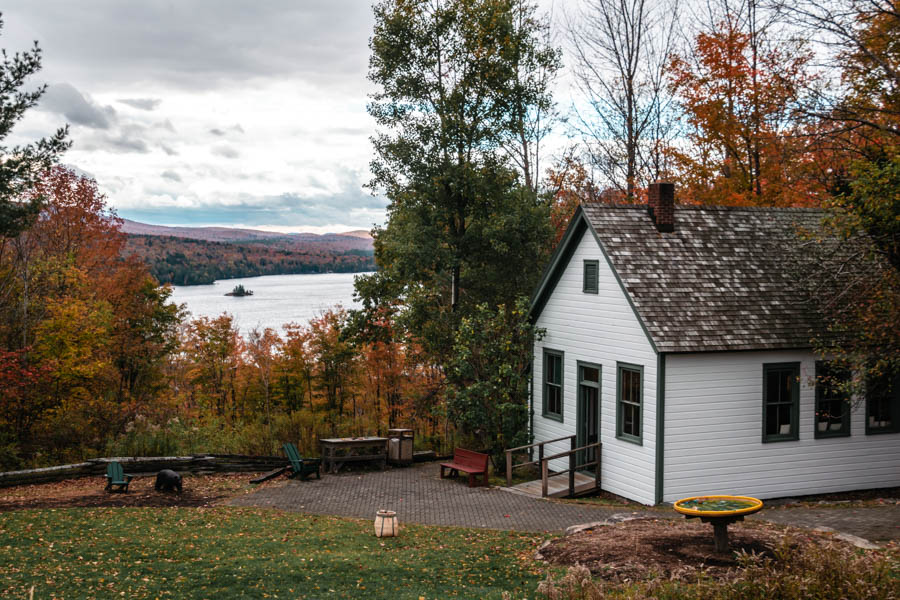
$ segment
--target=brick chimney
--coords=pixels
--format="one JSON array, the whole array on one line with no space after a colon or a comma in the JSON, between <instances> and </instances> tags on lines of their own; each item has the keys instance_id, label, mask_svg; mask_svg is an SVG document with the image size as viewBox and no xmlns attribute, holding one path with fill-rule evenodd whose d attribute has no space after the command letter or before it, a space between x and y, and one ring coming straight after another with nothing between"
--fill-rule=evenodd
<instances>
[{"instance_id":1,"label":"brick chimney","mask_svg":"<svg viewBox=\"0 0 900 600\"><path fill-rule=\"evenodd\" d=\"M648 192L649 214L659 232L670 232L674 231L674 184L667 182L656 182L649 185Z\"/></svg>"}]
</instances>

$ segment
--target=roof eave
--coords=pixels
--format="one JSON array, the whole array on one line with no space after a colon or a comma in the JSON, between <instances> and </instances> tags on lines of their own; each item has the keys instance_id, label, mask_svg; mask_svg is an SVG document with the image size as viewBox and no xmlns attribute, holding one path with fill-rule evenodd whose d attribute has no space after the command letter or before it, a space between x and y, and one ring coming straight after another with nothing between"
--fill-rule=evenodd
<instances>
[{"instance_id":1,"label":"roof eave","mask_svg":"<svg viewBox=\"0 0 900 600\"><path fill-rule=\"evenodd\" d=\"M584 232L590 226L584 214L583 208L579 205L569 222L565 232L556 247L533 295L530 304L529 317L532 322L536 321L566 266L576 246Z\"/></svg>"}]
</instances>

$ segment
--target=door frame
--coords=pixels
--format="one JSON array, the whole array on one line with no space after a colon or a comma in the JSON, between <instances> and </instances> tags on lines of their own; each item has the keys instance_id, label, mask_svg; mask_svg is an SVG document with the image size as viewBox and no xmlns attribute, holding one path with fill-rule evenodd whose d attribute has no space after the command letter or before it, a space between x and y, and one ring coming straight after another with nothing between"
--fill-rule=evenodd
<instances>
[{"instance_id":1,"label":"door frame","mask_svg":"<svg viewBox=\"0 0 900 600\"><path fill-rule=\"evenodd\" d=\"M596 387L597 391L597 441L601 442L602 427L602 365L598 363L594 363L585 361L576 361L576 421L575 425L576 443L576 447L581 447L587 443L584 430L585 422L585 408L582 396L582 385L586 385L588 387ZM595 386L593 382L584 384L581 375L583 367L596 369L598 373L598 380ZM584 451L578 453L576 460L576 464L582 464L585 462Z\"/></svg>"}]
</instances>

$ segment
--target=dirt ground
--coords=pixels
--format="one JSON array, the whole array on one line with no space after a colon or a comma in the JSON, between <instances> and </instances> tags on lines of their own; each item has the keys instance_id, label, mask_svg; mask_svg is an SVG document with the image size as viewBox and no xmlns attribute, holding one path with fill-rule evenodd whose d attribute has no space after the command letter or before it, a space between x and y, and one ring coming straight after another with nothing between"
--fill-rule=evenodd
<instances>
[{"instance_id":1,"label":"dirt ground","mask_svg":"<svg viewBox=\"0 0 900 600\"><path fill-rule=\"evenodd\" d=\"M728 531L731 551L726 555L717 554L714 549L712 526L695 521L664 519L639 519L600 527L554 540L540 551L541 556L552 564L566 566L580 564L588 568L596 576L615 581L635 581L658 577L690 580L695 578L701 569L708 576L722 576L739 564L735 554L740 551L774 557L773 551L789 532L786 528L766 523L746 522L730 525ZM807 531L790 530L791 539L797 542L812 540L824 542L828 537Z\"/></svg>"},{"instance_id":2,"label":"dirt ground","mask_svg":"<svg viewBox=\"0 0 900 600\"><path fill-rule=\"evenodd\" d=\"M114 507L118 506L141 507L203 507L215 505L235 496L247 493L269 485L279 485L284 476L256 485L251 485L248 481L260 473L242 473L198 475L183 473L183 490L181 494L154 491L155 476L136 476L130 484L128 493L105 492L105 478L101 476L64 480L60 482L26 485L0 489L0 512L23 509L81 507Z\"/></svg>"}]
</instances>

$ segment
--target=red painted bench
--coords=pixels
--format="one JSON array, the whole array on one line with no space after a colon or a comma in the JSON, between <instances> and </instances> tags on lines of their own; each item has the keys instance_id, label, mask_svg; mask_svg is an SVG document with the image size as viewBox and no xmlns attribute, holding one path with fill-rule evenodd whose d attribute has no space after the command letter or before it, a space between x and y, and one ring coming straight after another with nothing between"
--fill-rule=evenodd
<instances>
[{"instance_id":1,"label":"red painted bench","mask_svg":"<svg viewBox=\"0 0 900 600\"><path fill-rule=\"evenodd\" d=\"M488 486L488 465L489 455L459 448L455 448L454 453L453 462L441 463L441 478L445 478L445 469L449 470L449 476L454 477L458 476L460 471L464 472L468 474L468 483L469 487L473 487L476 475L483 475L482 485Z\"/></svg>"}]
</instances>

